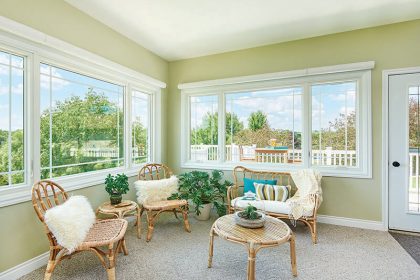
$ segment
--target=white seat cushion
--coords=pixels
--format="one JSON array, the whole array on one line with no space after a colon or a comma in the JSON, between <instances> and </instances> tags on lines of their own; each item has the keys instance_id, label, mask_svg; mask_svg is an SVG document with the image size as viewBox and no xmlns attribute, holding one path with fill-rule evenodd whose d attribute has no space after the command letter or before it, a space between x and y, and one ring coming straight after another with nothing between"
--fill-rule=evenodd
<instances>
[{"instance_id":1,"label":"white seat cushion","mask_svg":"<svg viewBox=\"0 0 420 280\"><path fill-rule=\"evenodd\" d=\"M157 180L139 180L133 183L137 191L137 199L140 205L166 200L170 196L178 191L178 178L173 175L170 178Z\"/></svg>"},{"instance_id":2,"label":"white seat cushion","mask_svg":"<svg viewBox=\"0 0 420 280\"><path fill-rule=\"evenodd\" d=\"M248 206L248 204L250 204L258 209L263 211L281 214L289 215L291 210L290 206L285 202L278 201L264 200L243 200L242 197L239 197L234 199L230 202L232 207L244 208ZM313 210L311 211L306 211L303 216L312 216Z\"/></svg>"}]
</instances>

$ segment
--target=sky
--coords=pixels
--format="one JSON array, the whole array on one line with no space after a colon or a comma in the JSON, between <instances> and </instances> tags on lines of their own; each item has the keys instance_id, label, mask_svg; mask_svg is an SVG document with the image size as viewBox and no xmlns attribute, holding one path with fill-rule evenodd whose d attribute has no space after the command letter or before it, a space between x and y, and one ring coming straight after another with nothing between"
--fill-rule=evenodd
<instances>
[{"instance_id":1,"label":"sky","mask_svg":"<svg viewBox=\"0 0 420 280\"><path fill-rule=\"evenodd\" d=\"M233 93L229 93L225 95L226 101L226 112L235 113L243 124L245 128L248 127L248 119L251 113L260 110L264 112L267 116L268 122L272 129L283 129L294 130L296 132L302 132L303 128L303 90L300 86L280 89ZM356 93L357 82L342 82L344 83L322 84L312 85L311 89L312 93L312 125L313 129L328 128L330 122L340 116L340 113L349 113L355 110L356 98ZM191 124L192 128L197 128L202 125L202 121L207 112L217 112L217 96L197 96L191 97L191 113L192 119Z\"/></svg>"},{"instance_id":2,"label":"sky","mask_svg":"<svg viewBox=\"0 0 420 280\"><path fill-rule=\"evenodd\" d=\"M77 96L84 98L88 88L92 87L96 93L105 93L109 100L116 103L119 102L121 109L123 102L123 95L124 87L119 85L96 79L54 67L42 63L40 69L41 74L40 81L40 91L41 95L40 102L40 109L41 113L50 107L50 84L52 87L52 107L58 101L63 101L73 96ZM12 131L23 128L24 111L23 102L24 78L23 58L0 51L0 129L5 130L9 130L9 109L11 101L11 125ZM146 122L148 118L148 108L145 106L147 95L137 92L135 101L136 107L132 108L135 116Z\"/></svg>"}]
</instances>

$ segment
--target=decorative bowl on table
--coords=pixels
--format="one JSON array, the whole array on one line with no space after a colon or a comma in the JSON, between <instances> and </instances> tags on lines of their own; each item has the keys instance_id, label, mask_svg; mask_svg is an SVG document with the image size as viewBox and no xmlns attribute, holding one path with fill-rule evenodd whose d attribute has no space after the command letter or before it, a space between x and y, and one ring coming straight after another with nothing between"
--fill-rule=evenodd
<instances>
[{"instance_id":1,"label":"decorative bowl on table","mask_svg":"<svg viewBox=\"0 0 420 280\"><path fill-rule=\"evenodd\" d=\"M259 211L255 211L257 216L257 218L253 219L246 218L246 210L242 211L235 212L234 217L235 223L240 226L247 228L260 228L264 226L266 217L265 214Z\"/></svg>"}]
</instances>

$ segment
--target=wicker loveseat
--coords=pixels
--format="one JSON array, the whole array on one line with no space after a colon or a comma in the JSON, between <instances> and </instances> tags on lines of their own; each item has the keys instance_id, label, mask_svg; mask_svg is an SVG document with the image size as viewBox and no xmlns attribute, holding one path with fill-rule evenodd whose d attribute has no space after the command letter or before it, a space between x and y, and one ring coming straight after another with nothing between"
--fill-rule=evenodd
<instances>
[{"instance_id":1,"label":"wicker loveseat","mask_svg":"<svg viewBox=\"0 0 420 280\"><path fill-rule=\"evenodd\" d=\"M235 206L241 208L242 204L246 203L247 205L251 201L239 200L243 194L244 178L254 179L277 180L277 185L290 185L292 188L292 197L296 190L296 186L294 186L290 173L285 172L263 171L256 171L240 166L236 166L233 171L234 184L228 188L227 195L228 212L233 214ZM263 209L268 215L282 219L290 219L289 214L291 209L286 202L274 201L270 201L266 200L263 204L259 203L255 203L256 208L260 208L259 205L263 205L264 209ZM312 212L304 213L304 216L297 221L302 222L310 228L313 243L317 244L317 211L319 203L319 199L317 195L315 198L315 206Z\"/></svg>"}]
</instances>

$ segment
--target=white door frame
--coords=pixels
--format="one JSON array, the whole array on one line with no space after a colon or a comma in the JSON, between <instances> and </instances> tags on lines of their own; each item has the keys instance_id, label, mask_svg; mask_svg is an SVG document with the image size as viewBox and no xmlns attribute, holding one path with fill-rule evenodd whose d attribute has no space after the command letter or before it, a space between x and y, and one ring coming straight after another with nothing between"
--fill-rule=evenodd
<instances>
[{"instance_id":1,"label":"white door frame","mask_svg":"<svg viewBox=\"0 0 420 280\"><path fill-rule=\"evenodd\" d=\"M389 210L388 206L389 202L389 197L388 193L389 189L388 175L389 159L389 153L388 155L389 147L388 117L389 115L389 76L399 74L403 74L420 73L420 67L409 67L411 68L388 69L382 71L382 218L384 229L387 230L389 229Z\"/></svg>"}]
</instances>

